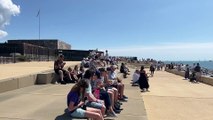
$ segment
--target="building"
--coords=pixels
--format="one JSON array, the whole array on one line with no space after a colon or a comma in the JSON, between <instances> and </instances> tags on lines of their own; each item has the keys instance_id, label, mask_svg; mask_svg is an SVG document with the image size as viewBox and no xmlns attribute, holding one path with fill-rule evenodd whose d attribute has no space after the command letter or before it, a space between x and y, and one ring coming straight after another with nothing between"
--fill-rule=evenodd
<instances>
[{"instance_id":1,"label":"building","mask_svg":"<svg viewBox=\"0 0 213 120\"><path fill-rule=\"evenodd\" d=\"M28 60L37 60L41 61L48 60L55 60L59 54L63 54L65 58L65 60L70 61L79 61L86 57L88 57L90 53L93 50L71 50L71 45L68 44L62 41L55 39L42 39L38 40L34 39L27 39L29 40L23 39L19 39L17 40L8 40L8 42L6 43L0 43L0 56L9 57L14 57L15 54L21 55L23 57ZM104 53L101 51L96 51L99 53Z\"/></svg>"},{"instance_id":2,"label":"building","mask_svg":"<svg viewBox=\"0 0 213 120\"><path fill-rule=\"evenodd\" d=\"M15 40L8 40L9 45L11 43L18 43L22 44L23 43L34 44L32 45L42 46L50 49L54 49L57 50L55 49L71 50L71 45L60 40L56 39L39 39L41 40L35 39L19 39Z\"/></svg>"},{"instance_id":3,"label":"building","mask_svg":"<svg viewBox=\"0 0 213 120\"><path fill-rule=\"evenodd\" d=\"M14 54L19 54L20 56L24 56L26 59L31 60L54 60L56 56L56 52L57 53L55 49L51 49L41 46L39 46L27 43L0 43L0 56L9 57L14 56Z\"/></svg>"},{"instance_id":4,"label":"building","mask_svg":"<svg viewBox=\"0 0 213 120\"><path fill-rule=\"evenodd\" d=\"M90 57L89 56L91 51L94 51L92 50L58 50L58 54L63 54L64 55L64 59L68 61L80 61L84 58ZM97 51L97 53L100 53L98 54L103 53L103 54L105 53L101 51Z\"/></svg>"}]
</instances>

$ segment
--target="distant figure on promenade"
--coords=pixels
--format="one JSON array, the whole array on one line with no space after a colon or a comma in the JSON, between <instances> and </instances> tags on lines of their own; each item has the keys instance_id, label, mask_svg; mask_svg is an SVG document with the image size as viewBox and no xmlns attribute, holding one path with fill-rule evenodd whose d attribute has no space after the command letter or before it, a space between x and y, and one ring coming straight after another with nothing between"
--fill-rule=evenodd
<instances>
[{"instance_id":1,"label":"distant figure on promenade","mask_svg":"<svg viewBox=\"0 0 213 120\"><path fill-rule=\"evenodd\" d=\"M196 83L197 83L196 79L196 75L195 71L192 71L192 75L191 73L189 77L189 82Z\"/></svg>"},{"instance_id":2,"label":"distant figure on promenade","mask_svg":"<svg viewBox=\"0 0 213 120\"><path fill-rule=\"evenodd\" d=\"M177 66L177 70L180 71L181 71L181 65L179 63Z\"/></svg>"},{"instance_id":3,"label":"distant figure on promenade","mask_svg":"<svg viewBox=\"0 0 213 120\"><path fill-rule=\"evenodd\" d=\"M185 80L189 79L189 71L190 73L189 69L189 67L188 63L185 67Z\"/></svg>"},{"instance_id":4,"label":"distant figure on promenade","mask_svg":"<svg viewBox=\"0 0 213 120\"><path fill-rule=\"evenodd\" d=\"M196 82L199 82L201 79L201 68L198 62L196 67L195 65L194 71L195 71L196 78Z\"/></svg>"},{"instance_id":5,"label":"distant figure on promenade","mask_svg":"<svg viewBox=\"0 0 213 120\"><path fill-rule=\"evenodd\" d=\"M106 64L109 65L110 58L109 57L108 50L104 51L106 52L105 57Z\"/></svg>"},{"instance_id":6,"label":"distant figure on promenade","mask_svg":"<svg viewBox=\"0 0 213 120\"><path fill-rule=\"evenodd\" d=\"M123 73L123 77L126 78L127 78L128 72L129 70L124 63L121 63L120 70L121 73Z\"/></svg>"},{"instance_id":7,"label":"distant figure on promenade","mask_svg":"<svg viewBox=\"0 0 213 120\"><path fill-rule=\"evenodd\" d=\"M154 74L155 68L153 64L151 64L150 69L151 75L153 78Z\"/></svg>"},{"instance_id":8,"label":"distant figure on promenade","mask_svg":"<svg viewBox=\"0 0 213 120\"><path fill-rule=\"evenodd\" d=\"M141 66L140 75L139 79L138 83L139 81L139 86L141 90L141 92L150 91L148 90L149 88L148 77L145 70L144 71L144 66Z\"/></svg>"},{"instance_id":9,"label":"distant figure on promenade","mask_svg":"<svg viewBox=\"0 0 213 120\"><path fill-rule=\"evenodd\" d=\"M156 67L157 65L157 70L159 71L161 67L160 64L160 62L157 62Z\"/></svg>"},{"instance_id":10,"label":"distant figure on promenade","mask_svg":"<svg viewBox=\"0 0 213 120\"><path fill-rule=\"evenodd\" d=\"M63 55L59 55L58 59L54 62L54 69L55 73L59 75L60 76L60 80L56 81L62 84L65 84L70 82L71 80L72 82L71 76L67 70L63 69L66 63L62 60L64 60L64 56ZM67 77L65 82L64 77L65 75Z\"/></svg>"}]
</instances>

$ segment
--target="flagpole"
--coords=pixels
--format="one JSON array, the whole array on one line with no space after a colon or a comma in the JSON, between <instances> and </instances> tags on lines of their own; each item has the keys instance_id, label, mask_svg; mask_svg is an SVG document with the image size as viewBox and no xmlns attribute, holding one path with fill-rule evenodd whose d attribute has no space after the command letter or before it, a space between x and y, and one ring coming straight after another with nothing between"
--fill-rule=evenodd
<instances>
[{"instance_id":1,"label":"flagpole","mask_svg":"<svg viewBox=\"0 0 213 120\"><path fill-rule=\"evenodd\" d=\"M39 41L40 39L40 9L39 11Z\"/></svg>"},{"instance_id":2,"label":"flagpole","mask_svg":"<svg viewBox=\"0 0 213 120\"><path fill-rule=\"evenodd\" d=\"M40 41L40 8L36 16L37 18L38 16L39 20L38 23L39 21L38 28L38 36Z\"/></svg>"}]
</instances>

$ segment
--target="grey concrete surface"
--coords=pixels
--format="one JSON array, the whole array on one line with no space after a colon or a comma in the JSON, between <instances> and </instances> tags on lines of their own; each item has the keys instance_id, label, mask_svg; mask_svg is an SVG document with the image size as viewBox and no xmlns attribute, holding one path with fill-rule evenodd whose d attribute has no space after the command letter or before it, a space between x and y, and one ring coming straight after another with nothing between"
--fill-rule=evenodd
<instances>
[{"instance_id":1,"label":"grey concrete surface","mask_svg":"<svg viewBox=\"0 0 213 120\"><path fill-rule=\"evenodd\" d=\"M71 117L64 113L64 111L66 108L66 96L69 91L73 85L73 84L62 85L58 84L52 85L53 84L49 84L45 85L36 85L15 90L7 92L1 93L0 94L0 120L71 120ZM125 84L125 93L129 98L128 102L124 102L122 106L124 109L118 116L115 120L147 120L145 107L142 98L142 96L140 96L140 92L137 87L133 87L129 85L131 77L129 75L129 78L122 80ZM106 120L109 119L113 119L111 118L106 118Z\"/></svg>"},{"instance_id":2,"label":"grey concrete surface","mask_svg":"<svg viewBox=\"0 0 213 120\"><path fill-rule=\"evenodd\" d=\"M31 86L37 83L42 84L47 84L53 82L54 80L55 82L58 77L55 77L55 74L53 70L53 66L54 62L52 61L48 61L50 62L27 62L11 64L0 64L1 73L0 74L0 93L4 92L21 88L29 86ZM69 68L68 67L76 65L80 63L81 62L66 62L66 64L65 69ZM43 77L40 76L42 73Z\"/></svg>"},{"instance_id":3,"label":"grey concrete surface","mask_svg":"<svg viewBox=\"0 0 213 120\"><path fill-rule=\"evenodd\" d=\"M147 113L147 116L149 120L213 120L213 87L202 83L196 84L183 79L183 77L176 75L163 71L156 71L154 77L150 77L149 81L150 85L150 92L142 93L141 94L143 97L144 102Z\"/></svg>"}]
</instances>

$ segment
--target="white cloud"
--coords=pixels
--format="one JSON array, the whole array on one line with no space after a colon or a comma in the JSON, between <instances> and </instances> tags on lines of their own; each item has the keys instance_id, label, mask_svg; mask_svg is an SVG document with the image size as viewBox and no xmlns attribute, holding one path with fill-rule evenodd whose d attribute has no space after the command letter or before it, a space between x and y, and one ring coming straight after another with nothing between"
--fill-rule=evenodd
<instances>
[{"instance_id":1,"label":"white cloud","mask_svg":"<svg viewBox=\"0 0 213 120\"><path fill-rule=\"evenodd\" d=\"M104 48L109 50L109 54L111 55L120 56L136 56L140 58L152 58L160 60L206 60L213 59L212 53L213 49L213 42L203 42L197 43L199 42L195 43L164 43L156 45L149 45L131 46L126 46L114 48Z\"/></svg>"},{"instance_id":2,"label":"white cloud","mask_svg":"<svg viewBox=\"0 0 213 120\"><path fill-rule=\"evenodd\" d=\"M2 38L8 35L8 33L4 31L0 30L0 38Z\"/></svg>"},{"instance_id":3,"label":"white cloud","mask_svg":"<svg viewBox=\"0 0 213 120\"><path fill-rule=\"evenodd\" d=\"M7 25L9 25L11 17L11 16L15 16L19 14L20 12L20 6L15 5L11 0L0 0L0 38L7 36L9 34L5 31L3 31L3 28Z\"/></svg>"}]
</instances>

